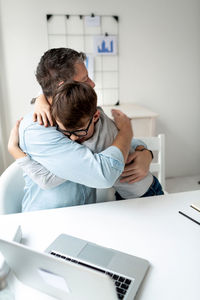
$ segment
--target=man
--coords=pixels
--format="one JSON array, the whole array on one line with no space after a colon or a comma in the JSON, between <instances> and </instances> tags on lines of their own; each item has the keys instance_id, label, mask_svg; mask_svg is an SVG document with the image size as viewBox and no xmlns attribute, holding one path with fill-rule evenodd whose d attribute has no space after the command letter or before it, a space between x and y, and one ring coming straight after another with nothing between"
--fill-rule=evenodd
<instances>
[{"instance_id":1,"label":"man","mask_svg":"<svg viewBox=\"0 0 200 300\"><path fill-rule=\"evenodd\" d=\"M90 203L95 203L95 188L104 188L112 186L123 170L130 146L130 140L132 135L130 124L125 116L114 116L118 126L119 132L116 138L110 147L99 153L95 154L85 147L68 139L54 127L45 128L32 121L33 113L26 115L20 125L20 146L25 153L29 154L29 156L40 163L50 171L57 176L66 179L67 181L55 188L48 191L43 191L27 176L25 176L26 185L25 188L25 195L22 205L23 211L52 208ZM45 95L51 104L51 97L56 87L67 81L72 79L87 83L94 88L94 84L89 78L84 63L84 55L71 49L60 48L47 51L42 57L38 66L36 74L37 79L41 86ZM148 151L144 151L150 156ZM128 169L127 173L132 173Z\"/></svg>"},{"instance_id":2,"label":"man","mask_svg":"<svg viewBox=\"0 0 200 300\"><path fill-rule=\"evenodd\" d=\"M106 116L101 107L97 107L97 96L93 88L86 84L78 82L71 82L60 85L53 98L51 113L57 124L56 129L64 134L68 138L86 146L94 153L98 153L104 150L110 146L115 138L118 132L116 125L111 119ZM38 185L43 189L51 189L64 183L66 180L58 177L46 169L40 164L32 159L23 152L22 152L18 146L18 140L14 140L10 139L9 150L25 173ZM122 199L129 199L163 194L162 188L157 178L149 172L145 178L137 182L131 184L127 183L121 183L118 179L113 186L114 188ZM130 151L134 152L135 148L131 148ZM118 111L116 112L119 114L122 112ZM13 138L17 138L15 134Z\"/></svg>"},{"instance_id":3,"label":"man","mask_svg":"<svg viewBox=\"0 0 200 300\"><path fill-rule=\"evenodd\" d=\"M79 53L71 49L65 48L59 48L57 49L52 49L46 52L42 58L40 63L38 67L36 76L39 83L43 89L44 95L39 96L36 100L35 109L33 116L33 120L38 122L38 123L47 127L49 123L53 127L53 122L50 111L50 103L46 100L45 96L51 98L55 89L61 83L59 81L61 77L64 78L64 81L69 81L74 80L80 82L86 83L93 88L95 87L95 83L88 77L88 73L84 63L86 57L84 53ZM152 160L152 154L148 150L140 152L138 152L144 148L138 146L136 152L132 153L128 158L122 176L121 182L127 182L131 183L136 182L144 178L148 173L150 164ZM48 76L48 72L52 72L52 76ZM141 143L138 141L138 145Z\"/></svg>"}]
</instances>

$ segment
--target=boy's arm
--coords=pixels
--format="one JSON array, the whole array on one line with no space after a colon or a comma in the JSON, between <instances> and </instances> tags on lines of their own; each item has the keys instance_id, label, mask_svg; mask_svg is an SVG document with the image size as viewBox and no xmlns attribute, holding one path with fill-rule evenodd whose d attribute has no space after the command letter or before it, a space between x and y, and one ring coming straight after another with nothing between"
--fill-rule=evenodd
<instances>
[{"instance_id":1,"label":"boy's arm","mask_svg":"<svg viewBox=\"0 0 200 300\"><path fill-rule=\"evenodd\" d=\"M56 176L36 161L32 160L29 156L25 156L25 157L17 159L16 161L19 166L23 169L24 173L28 175L41 189L47 190L55 187L58 186L66 181L66 180Z\"/></svg>"},{"instance_id":2,"label":"boy's arm","mask_svg":"<svg viewBox=\"0 0 200 300\"><path fill-rule=\"evenodd\" d=\"M48 127L49 123L51 127L52 125L53 127L53 120L51 115L50 106L49 102L43 94L42 94L39 96L30 103L35 103L34 108L33 121L36 122L36 121L41 125L45 125L43 126Z\"/></svg>"},{"instance_id":3,"label":"boy's arm","mask_svg":"<svg viewBox=\"0 0 200 300\"><path fill-rule=\"evenodd\" d=\"M23 169L24 173L28 175L35 183L39 185L40 188L45 189L50 189L55 187L65 182L66 180L56 176L40 164L37 162L33 160L20 149L18 145L19 141L18 128L19 128L20 120L18 120L15 125L11 131L8 144L8 149L11 155L15 158L18 165Z\"/></svg>"},{"instance_id":4,"label":"boy's arm","mask_svg":"<svg viewBox=\"0 0 200 300\"><path fill-rule=\"evenodd\" d=\"M17 159L21 158L26 157L26 155L19 147L19 127L20 123L23 118L20 118L22 119L16 121L15 125L11 130L8 142L8 149L9 153L13 156L13 158Z\"/></svg>"}]
</instances>

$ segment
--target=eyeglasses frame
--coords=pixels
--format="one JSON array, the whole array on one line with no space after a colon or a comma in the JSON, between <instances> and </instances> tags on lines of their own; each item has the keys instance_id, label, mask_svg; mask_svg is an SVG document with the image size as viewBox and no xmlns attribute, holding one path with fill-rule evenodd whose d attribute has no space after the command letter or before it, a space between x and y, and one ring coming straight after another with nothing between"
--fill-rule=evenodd
<instances>
[{"instance_id":1,"label":"eyeglasses frame","mask_svg":"<svg viewBox=\"0 0 200 300\"><path fill-rule=\"evenodd\" d=\"M73 135L74 135L78 137L82 137L87 135L88 133L88 131L93 119L93 116L92 116L88 124L87 128L83 129L81 129L73 131L64 130L60 128L58 124L56 126L56 130L62 133L68 137L70 138L72 134ZM82 134L80 135L76 132L83 132L84 130L85 134Z\"/></svg>"}]
</instances>

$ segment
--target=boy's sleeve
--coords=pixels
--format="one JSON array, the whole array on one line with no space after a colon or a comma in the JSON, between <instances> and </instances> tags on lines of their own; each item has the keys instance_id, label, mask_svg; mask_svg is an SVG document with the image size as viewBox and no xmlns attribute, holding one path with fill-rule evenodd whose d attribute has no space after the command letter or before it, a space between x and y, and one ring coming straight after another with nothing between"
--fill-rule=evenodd
<instances>
[{"instance_id":1,"label":"boy's sleeve","mask_svg":"<svg viewBox=\"0 0 200 300\"><path fill-rule=\"evenodd\" d=\"M42 189L47 190L55 187L58 186L66 181L66 180L61 178L57 176L52 173L42 165L36 161L31 159L28 155L27 156L16 160L17 164L22 168L23 172L27 175Z\"/></svg>"}]
</instances>

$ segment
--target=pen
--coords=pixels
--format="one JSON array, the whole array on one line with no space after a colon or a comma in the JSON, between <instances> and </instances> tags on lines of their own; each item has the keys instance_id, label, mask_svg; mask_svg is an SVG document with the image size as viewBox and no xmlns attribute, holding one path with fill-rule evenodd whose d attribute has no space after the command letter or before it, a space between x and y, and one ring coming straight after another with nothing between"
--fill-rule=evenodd
<instances>
[{"instance_id":1,"label":"pen","mask_svg":"<svg viewBox=\"0 0 200 300\"><path fill-rule=\"evenodd\" d=\"M180 214L186 217L197 224L200 225L200 222L199 222L187 215L181 211L179 211Z\"/></svg>"},{"instance_id":2,"label":"pen","mask_svg":"<svg viewBox=\"0 0 200 300\"><path fill-rule=\"evenodd\" d=\"M199 212L200 212L200 210L196 207L192 205L189 206L194 209Z\"/></svg>"}]
</instances>

